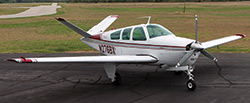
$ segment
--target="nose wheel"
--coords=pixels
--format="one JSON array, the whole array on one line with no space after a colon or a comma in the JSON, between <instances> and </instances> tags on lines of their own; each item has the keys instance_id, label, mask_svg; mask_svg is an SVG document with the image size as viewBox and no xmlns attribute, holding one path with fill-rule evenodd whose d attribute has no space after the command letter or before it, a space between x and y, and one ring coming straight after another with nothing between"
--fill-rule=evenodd
<instances>
[{"instance_id":1,"label":"nose wheel","mask_svg":"<svg viewBox=\"0 0 250 103\"><path fill-rule=\"evenodd\" d=\"M193 72L193 67L192 69L188 69L186 72L187 75L189 79L186 85L187 85L188 90L193 91L195 90L197 85L196 84L193 78L195 76L191 73Z\"/></svg>"},{"instance_id":2,"label":"nose wheel","mask_svg":"<svg viewBox=\"0 0 250 103\"><path fill-rule=\"evenodd\" d=\"M196 89L196 84L194 80L190 80L187 82L187 86L188 90L193 91Z\"/></svg>"}]
</instances>

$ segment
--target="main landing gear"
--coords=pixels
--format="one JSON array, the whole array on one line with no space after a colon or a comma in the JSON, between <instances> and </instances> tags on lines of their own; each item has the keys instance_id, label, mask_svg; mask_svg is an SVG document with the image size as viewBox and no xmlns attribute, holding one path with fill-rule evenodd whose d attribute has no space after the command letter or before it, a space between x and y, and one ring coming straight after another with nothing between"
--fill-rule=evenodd
<instances>
[{"instance_id":1,"label":"main landing gear","mask_svg":"<svg viewBox=\"0 0 250 103\"><path fill-rule=\"evenodd\" d=\"M104 68L106 73L108 77L109 78L110 78L113 85L117 86L121 84L121 77L119 73L116 73L116 64L112 63L106 63L105 65L104 63Z\"/></svg>"},{"instance_id":2,"label":"main landing gear","mask_svg":"<svg viewBox=\"0 0 250 103\"><path fill-rule=\"evenodd\" d=\"M113 82L112 83L113 85L118 86L121 84L121 77L119 73L115 73L115 77Z\"/></svg>"}]
</instances>

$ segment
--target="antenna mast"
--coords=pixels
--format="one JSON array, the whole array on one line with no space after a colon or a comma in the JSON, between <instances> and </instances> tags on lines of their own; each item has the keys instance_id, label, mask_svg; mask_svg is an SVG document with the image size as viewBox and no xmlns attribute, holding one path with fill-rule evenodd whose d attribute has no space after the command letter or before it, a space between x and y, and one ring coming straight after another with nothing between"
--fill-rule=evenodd
<instances>
[{"instance_id":1,"label":"antenna mast","mask_svg":"<svg viewBox=\"0 0 250 103\"><path fill-rule=\"evenodd\" d=\"M148 19L147 24L151 23L150 22L151 16L148 16Z\"/></svg>"},{"instance_id":2,"label":"antenna mast","mask_svg":"<svg viewBox=\"0 0 250 103\"><path fill-rule=\"evenodd\" d=\"M138 17L141 18L148 18L147 25L150 23L151 16L145 16L143 17Z\"/></svg>"}]
</instances>

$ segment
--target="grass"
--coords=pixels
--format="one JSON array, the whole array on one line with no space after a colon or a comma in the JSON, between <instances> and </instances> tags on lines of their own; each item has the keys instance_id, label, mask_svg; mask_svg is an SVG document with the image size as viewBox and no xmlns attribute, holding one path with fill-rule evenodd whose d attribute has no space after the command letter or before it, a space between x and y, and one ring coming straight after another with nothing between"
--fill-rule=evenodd
<instances>
[{"instance_id":1,"label":"grass","mask_svg":"<svg viewBox=\"0 0 250 103\"><path fill-rule=\"evenodd\" d=\"M77 40L65 40L43 41L17 41L1 43L0 45L3 46L7 47L0 50L7 51L9 51L5 53L9 53L43 53L54 53L70 51L87 50L91 50L91 48L85 45L82 45L82 44L79 39L75 39ZM77 41L79 42L74 42ZM58 46L59 45L61 46Z\"/></svg>"},{"instance_id":2,"label":"grass","mask_svg":"<svg viewBox=\"0 0 250 103\"><path fill-rule=\"evenodd\" d=\"M240 2L218 3L222 5L207 2L205 3L186 3L186 12L183 14L183 3L59 3L63 7L58 9L58 13L53 15L26 18L6 19L0 19L0 37L1 35L0 44L0 53L53 53L73 51L92 51L92 49L80 41L81 36L54 19L57 17L62 17L77 25L85 30L87 30L98 23L107 16L113 14L120 15L116 22L112 24L110 28L119 28L139 24L146 23L147 19L140 19L137 17L148 16L152 16L151 22L160 24L166 27L178 36L194 39L194 15L198 13L199 27L198 31L199 35L199 41L203 42L214 39L239 33L250 34L250 2ZM210 52L243 53L250 53L250 43L248 37L247 38L233 42L220 46L220 49L214 48L209 49ZM49 5L47 2L46 4L40 3L33 3L27 4L0 4L0 14L10 14L24 11L24 9L19 11L14 9L10 9L3 12L1 7L19 7L26 6Z\"/></svg>"},{"instance_id":3,"label":"grass","mask_svg":"<svg viewBox=\"0 0 250 103\"><path fill-rule=\"evenodd\" d=\"M28 9L29 8L0 8L0 15L3 15L14 14L22 12Z\"/></svg>"}]
</instances>

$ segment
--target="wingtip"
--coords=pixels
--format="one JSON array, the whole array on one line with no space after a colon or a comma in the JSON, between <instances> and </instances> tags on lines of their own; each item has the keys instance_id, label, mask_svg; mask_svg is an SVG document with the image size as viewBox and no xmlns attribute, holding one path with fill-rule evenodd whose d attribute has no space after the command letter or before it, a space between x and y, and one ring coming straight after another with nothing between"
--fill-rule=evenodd
<instances>
[{"instance_id":1,"label":"wingtip","mask_svg":"<svg viewBox=\"0 0 250 103\"><path fill-rule=\"evenodd\" d=\"M37 60L35 59L26 59L25 57L22 57L18 58L10 58L6 60L9 61L10 61L18 63L30 63L37 62Z\"/></svg>"},{"instance_id":2,"label":"wingtip","mask_svg":"<svg viewBox=\"0 0 250 103\"><path fill-rule=\"evenodd\" d=\"M59 21L65 21L65 19L61 18L54 18L57 19Z\"/></svg>"},{"instance_id":3,"label":"wingtip","mask_svg":"<svg viewBox=\"0 0 250 103\"><path fill-rule=\"evenodd\" d=\"M116 15L109 15L112 17L118 18L120 16Z\"/></svg>"},{"instance_id":4,"label":"wingtip","mask_svg":"<svg viewBox=\"0 0 250 103\"><path fill-rule=\"evenodd\" d=\"M14 62L18 63L19 62L15 60L17 59L12 58L8 58L7 61Z\"/></svg>"},{"instance_id":5,"label":"wingtip","mask_svg":"<svg viewBox=\"0 0 250 103\"><path fill-rule=\"evenodd\" d=\"M237 36L241 36L241 38L245 38L247 36L244 34L234 34Z\"/></svg>"}]
</instances>

